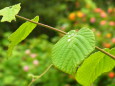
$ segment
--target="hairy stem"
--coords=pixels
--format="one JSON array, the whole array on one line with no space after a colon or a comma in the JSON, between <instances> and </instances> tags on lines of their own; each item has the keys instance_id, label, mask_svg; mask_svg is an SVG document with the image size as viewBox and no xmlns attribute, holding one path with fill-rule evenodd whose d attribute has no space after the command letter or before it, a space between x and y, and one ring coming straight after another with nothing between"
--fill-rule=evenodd
<instances>
[{"instance_id":1,"label":"hairy stem","mask_svg":"<svg viewBox=\"0 0 115 86\"><path fill-rule=\"evenodd\" d=\"M49 65L47 69L41 74L35 78L33 77L31 82L30 82L28 86L31 86L36 80L40 78L45 74L47 73L49 69L54 65L52 64L50 65Z\"/></svg>"},{"instance_id":2,"label":"hairy stem","mask_svg":"<svg viewBox=\"0 0 115 86\"><path fill-rule=\"evenodd\" d=\"M41 23L35 22L27 18L17 15L15 16L19 18L20 18L20 19L28 21L36 24L50 29L61 33L64 34L65 34L67 33L63 31L55 28ZM109 56L115 60L115 56L114 56L107 52L96 46L95 48L102 52L103 53Z\"/></svg>"}]
</instances>

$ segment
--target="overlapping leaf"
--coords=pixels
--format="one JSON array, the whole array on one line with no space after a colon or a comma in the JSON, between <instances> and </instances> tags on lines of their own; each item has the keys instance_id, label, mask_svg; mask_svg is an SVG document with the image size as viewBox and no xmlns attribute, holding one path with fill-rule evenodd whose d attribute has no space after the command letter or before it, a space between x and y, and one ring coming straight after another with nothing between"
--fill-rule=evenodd
<instances>
[{"instance_id":1,"label":"overlapping leaf","mask_svg":"<svg viewBox=\"0 0 115 86\"><path fill-rule=\"evenodd\" d=\"M84 28L80 29L77 33L75 30L73 30L67 33L67 35L66 35L59 40L54 46L52 53L52 61L55 66L59 69L67 73L71 74L75 74L77 68L79 64L81 64L82 61L94 50L95 46L95 38L93 33L90 29Z\"/></svg>"},{"instance_id":2,"label":"overlapping leaf","mask_svg":"<svg viewBox=\"0 0 115 86\"><path fill-rule=\"evenodd\" d=\"M97 52L93 54L88 57L81 66L78 70L76 75L76 79L81 85L86 86L91 86L91 85L95 80L96 78L105 72L109 72L111 70L115 67L115 60L114 60L108 56L104 54L101 52ZM115 55L115 48L114 48L110 50L109 49L105 49L106 51L114 55Z\"/></svg>"},{"instance_id":3,"label":"overlapping leaf","mask_svg":"<svg viewBox=\"0 0 115 86\"><path fill-rule=\"evenodd\" d=\"M5 7L5 8L0 10L0 15L4 16L3 17L1 21L1 22L5 22L6 21L11 22L12 20L16 20L15 15L19 13L17 12L19 12L21 7L20 8L20 3L9 7Z\"/></svg>"},{"instance_id":4,"label":"overlapping leaf","mask_svg":"<svg viewBox=\"0 0 115 86\"><path fill-rule=\"evenodd\" d=\"M9 38L8 38L11 42L8 49L8 55L9 57L12 53L13 48L19 43L27 37L37 25L33 23L29 22L26 22L20 26L15 32L11 34ZM37 15L33 20L33 21L38 22L39 21L39 17Z\"/></svg>"}]
</instances>

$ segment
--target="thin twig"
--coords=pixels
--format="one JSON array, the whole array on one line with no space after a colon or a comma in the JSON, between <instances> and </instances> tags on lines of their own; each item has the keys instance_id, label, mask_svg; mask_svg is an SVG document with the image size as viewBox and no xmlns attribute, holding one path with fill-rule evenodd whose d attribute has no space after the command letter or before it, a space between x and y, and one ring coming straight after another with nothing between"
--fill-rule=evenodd
<instances>
[{"instance_id":1,"label":"thin twig","mask_svg":"<svg viewBox=\"0 0 115 86\"><path fill-rule=\"evenodd\" d=\"M95 48L107 55L113 58L114 60L115 58L115 56L114 56L111 54L107 52L96 46Z\"/></svg>"},{"instance_id":2,"label":"thin twig","mask_svg":"<svg viewBox=\"0 0 115 86\"><path fill-rule=\"evenodd\" d=\"M34 83L35 79L33 77L32 79L28 86L30 86Z\"/></svg>"},{"instance_id":3,"label":"thin twig","mask_svg":"<svg viewBox=\"0 0 115 86\"><path fill-rule=\"evenodd\" d=\"M40 78L45 74L47 73L49 69L54 65L52 64L50 65L49 65L47 69L41 74L35 78L33 77L31 82L30 82L28 86L31 86L36 80Z\"/></svg>"},{"instance_id":4,"label":"thin twig","mask_svg":"<svg viewBox=\"0 0 115 86\"><path fill-rule=\"evenodd\" d=\"M50 26L40 23L36 22L24 17L17 15L15 16L17 17L24 20L31 22L36 24L50 29L61 33L65 34L67 33L63 31Z\"/></svg>"},{"instance_id":5,"label":"thin twig","mask_svg":"<svg viewBox=\"0 0 115 86\"><path fill-rule=\"evenodd\" d=\"M27 18L17 15L15 16L21 19L31 22L36 24L50 29L61 33L64 34L65 34L67 33L63 31L55 28L41 23L35 22ZM107 52L96 46L97 47L94 47L103 53L109 56L115 60L115 56L114 56Z\"/></svg>"}]
</instances>

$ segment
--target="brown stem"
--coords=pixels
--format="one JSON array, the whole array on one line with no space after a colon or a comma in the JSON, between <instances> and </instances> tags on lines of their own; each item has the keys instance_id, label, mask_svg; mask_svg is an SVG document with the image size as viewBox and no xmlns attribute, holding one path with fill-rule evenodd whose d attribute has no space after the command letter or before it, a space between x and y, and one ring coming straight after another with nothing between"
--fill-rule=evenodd
<instances>
[{"instance_id":1,"label":"brown stem","mask_svg":"<svg viewBox=\"0 0 115 86\"><path fill-rule=\"evenodd\" d=\"M50 26L40 23L35 22L27 18L17 15L15 16L17 17L24 20L31 22L36 24L50 29L61 33L65 34L67 33L63 31Z\"/></svg>"},{"instance_id":2,"label":"brown stem","mask_svg":"<svg viewBox=\"0 0 115 86\"><path fill-rule=\"evenodd\" d=\"M17 17L24 20L31 22L36 24L50 29L61 33L64 34L65 34L67 33L63 31L50 26L40 23L35 22L27 18L17 15L15 16ZM115 56L114 56L107 52L96 46L97 47L94 47L103 53L109 56L115 60Z\"/></svg>"},{"instance_id":3,"label":"brown stem","mask_svg":"<svg viewBox=\"0 0 115 86\"><path fill-rule=\"evenodd\" d=\"M107 55L113 58L114 60L115 58L115 56L114 56L111 54L107 52L96 46L95 48Z\"/></svg>"}]
</instances>

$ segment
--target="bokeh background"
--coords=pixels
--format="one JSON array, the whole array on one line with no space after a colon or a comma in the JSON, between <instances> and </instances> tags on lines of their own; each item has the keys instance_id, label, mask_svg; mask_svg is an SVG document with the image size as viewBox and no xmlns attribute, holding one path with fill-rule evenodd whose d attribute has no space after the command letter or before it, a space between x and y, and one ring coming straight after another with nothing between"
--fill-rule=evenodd
<instances>
[{"instance_id":1,"label":"bokeh background","mask_svg":"<svg viewBox=\"0 0 115 86\"><path fill-rule=\"evenodd\" d=\"M115 47L115 1L113 0L0 0L0 9L9 6L19 3L21 3L22 8L19 14L20 15L31 19L37 15L41 16L40 17L40 22L57 28L67 32L68 31L73 29L77 31L84 26L88 27L94 31L97 42L96 45L102 48L111 48ZM42 73L51 63L50 59L51 57L51 50L53 46L63 35L54 31L39 26L28 36L26 40L25 40L17 46L13 52L13 54L7 61L6 57L7 53L7 49L9 42L7 38L13 32L25 21L19 19L18 18L16 22L14 21L10 23L0 23L0 86L27 86L30 81L31 81L31 77L28 76L31 74L38 75ZM34 83L33 86L80 86L73 77L60 71L53 67L45 74L45 75ZM104 74L100 77L94 82L93 86L115 86L115 69L105 74Z\"/></svg>"}]
</instances>

